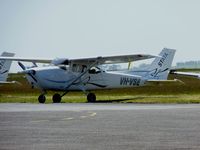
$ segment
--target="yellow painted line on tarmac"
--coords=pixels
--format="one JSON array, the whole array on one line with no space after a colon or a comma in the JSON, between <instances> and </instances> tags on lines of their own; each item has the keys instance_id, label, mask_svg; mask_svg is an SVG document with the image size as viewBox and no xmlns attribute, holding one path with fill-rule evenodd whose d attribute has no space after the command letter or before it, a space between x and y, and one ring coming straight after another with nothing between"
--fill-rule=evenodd
<instances>
[{"instance_id":1,"label":"yellow painted line on tarmac","mask_svg":"<svg viewBox=\"0 0 200 150\"><path fill-rule=\"evenodd\" d=\"M80 118L87 118L89 116L80 116Z\"/></svg>"},{"instance_id":2,"label":"yellow painted line on tarmac","mask_svg":"<svg viewBox=\"0 0 200 150\"><path fill-rule=\"evenodd\" d=\"M80 118L83 118L81 119L86 118L93 117L97 115L97 113L93 112L95 113L91 113L87 115L89 116L80 116Z\"/></svg>"},{"instance_id":3,"label":"yellow painted line on tarmac","mask_svg":"<svg viewBox=\"0 0 200 150\"><path fill-rule=\"evenodd\" d=\"M44 122L48 122L50 120L36 120L34 121L29 121L32 123L39 123Z\"/></svg>"},{"instance_id":4,"label":"yellow painted line on tarmac","mask_svg":"<svg viewBox=\"0 0 200 150\"><path fill-rule=\"evenodd\" d=\"M97 115L97 113L94 113L90 114L91 117L93 117Z\"/></svg>"},{"instance_id":5,"label":"yellow painted line on tarmac","mask_svg":"<svg viewBox=\"0 0 200 150\"><path fill-rule=\"evenodd\" d=\"M60 119L63 120L73 120L75 118L69 118L71 117L67 118Z\"/></svg>"},{"instance_id":6,"label":"yellow painted line on tarmac","mask_svg":"<svg viewBox=\"0 0 200 150\"><path fill-rule=\"evenodd\" d=\"M78 117L82 119L87 118L93 117L97 115L98 114L94 112L91 112L87 115L85 115ZM34 121L30 121L30 123L39 123L53 121L51 120L32 120ZM65 118L59 119L56 121L60 121L58 120L63 121L65 121L77 119L79 118L67 117Z\"/></svg>"}]
</instances>

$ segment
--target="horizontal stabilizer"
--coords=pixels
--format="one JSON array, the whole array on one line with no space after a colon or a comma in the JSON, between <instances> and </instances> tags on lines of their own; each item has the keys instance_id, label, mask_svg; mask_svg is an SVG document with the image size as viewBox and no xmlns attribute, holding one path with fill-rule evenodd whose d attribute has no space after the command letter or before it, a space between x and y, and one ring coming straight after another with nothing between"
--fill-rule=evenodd
<instances>
[{"instance_id":1,"label":"horizontal stabilizer","mask_svg":"<svg viewBox=\"0 0 200 150\"><path fill-rule=\"evenodd\" d=\"M172 71L171 70L171 74L179 75L183 76L196 78L200 79L200 73L184 72Z\"/></svg>"},{"instance_id":2,"label":"horizontal stabilizer","mask_svg":"<svg viewBox=\"0 0 200 150\"><path fill-rule=\"evenodd\" d=\"M148 80L147 79L146 84L151 85L171 85L176 84L174 85L180 84L178 85L182 84L180 85L185 84L184 82L178 79L173 79L175 80Z\"/></svg>"}]
</instances>

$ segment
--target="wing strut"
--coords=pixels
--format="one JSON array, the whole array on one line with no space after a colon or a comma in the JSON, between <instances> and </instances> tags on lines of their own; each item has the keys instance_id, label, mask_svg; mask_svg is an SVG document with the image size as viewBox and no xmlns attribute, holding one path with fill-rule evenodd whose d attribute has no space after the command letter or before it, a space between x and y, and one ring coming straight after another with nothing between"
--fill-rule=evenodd
<instances>
[{"instance_id":1,"label":"wing strut","mask_svg":"<svg viewBox=\"0 0 200 150\"><path fill-rule=\"evenodd\" d=\"M97 64L98 64L100 59L102 58L100 57L98 57L96 61L93 63L82 73L73 80L72 81L65 89L65 92L60 96L62 97L68 93L69 92L68 89L78 80L84 75L93 67Z\"/></svg>"}]
</instances>

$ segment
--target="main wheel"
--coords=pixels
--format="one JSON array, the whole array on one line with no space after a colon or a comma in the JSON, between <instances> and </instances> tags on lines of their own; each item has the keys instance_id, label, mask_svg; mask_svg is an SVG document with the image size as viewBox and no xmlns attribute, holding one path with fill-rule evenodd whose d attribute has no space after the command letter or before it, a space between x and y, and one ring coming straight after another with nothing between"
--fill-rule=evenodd
<instances>
[{"instance_id":1,"label":"main wheel","mask_svg":"<svg viewBox=\"0 0 200 150\"><path fill-rule=\"evenodd\" d=\"M96 95L94 93L89 93L87 96L88 103L89 101L91 103L96 101Z\"/></svg>"},{"instance_id":2,"label":"main wheel","mask_svg":"<svg viewBox=\"0 0 200 150\"><path fill-rule=\"evenodd\" d=\"M46 99L45 95L43 94L41 94L38 98L39 103L45 103Z\"/></svg>"},{"instance_id":3,"label":"main wheel","mask_svg":"<svg viewBox=\"0 0 200 150\"><path fill-rule=\"evenodd\" d=\"M54 94L52 98L54 104L55 103L60 103L61 102L61 98L60 94L56 93L57 94Z\"/></svg>"}]
</instances>

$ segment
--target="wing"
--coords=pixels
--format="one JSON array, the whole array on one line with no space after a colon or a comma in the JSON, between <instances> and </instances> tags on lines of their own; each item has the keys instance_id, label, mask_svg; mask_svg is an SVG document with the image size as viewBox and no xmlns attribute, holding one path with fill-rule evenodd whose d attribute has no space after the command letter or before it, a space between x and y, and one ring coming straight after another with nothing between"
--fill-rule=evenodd
<instances>
[{"instance_id":1,"label":"wing","mask_svg":"<svg viewBox=\"0 0 200 150\"><path fill-rule=\"evenodd\" d=\"M174 71L176 72L172 72L172 74L186 76L190 77L199 78L200 80L200 73L184 72L178 72Z\"/></svg>"},{"instance_id":2,"label":"wing","mask_svg":"<svg viewBox=\"0 0 200 150\"><path fill-rule=\"evenodd\" d=\"M115 56L97 57L84 58L76 59L59 58L53 59L45 59L29 58L11 57L0 57L0 59L16 61L34 62L35 63L51 63L56 65L65 64L65 65L72 64L83 64L87 65L95 62L98 61L98 64L109 64L122 63L131 62L135 61L148 59L157 57L157 56L141 54L138 54L134 55L125 55Z\"/></svg>"},{"instance_id":3,"label":"wing","mask_svg":"<svg viewBox=\"0 0 200 150\"><path fill-rule=\"evenodd\" d=\"M70 59L69 62L77 64L89 64L98 60L98 63L101 64L107 64L124 63L131 62L135 61L148 59L153 58L157 57L156 56L150 55L141 54L137 54L135 55L128 55L112 56L98 57L90 58L74 59Z\"/></svg>"},{"instance_id":4,"label":"wing","mask_svg":"<svg viewBox=\"0 0 200 150\"><path fill-rule=\"evenodd\" d=\"M4 60L19 61L31 62L40 63L51 63L53 59L48 59L38 58L40 59L32 58L27 58L13 57L0 57L0 60Z\"/></svg>"}]
</instances>

